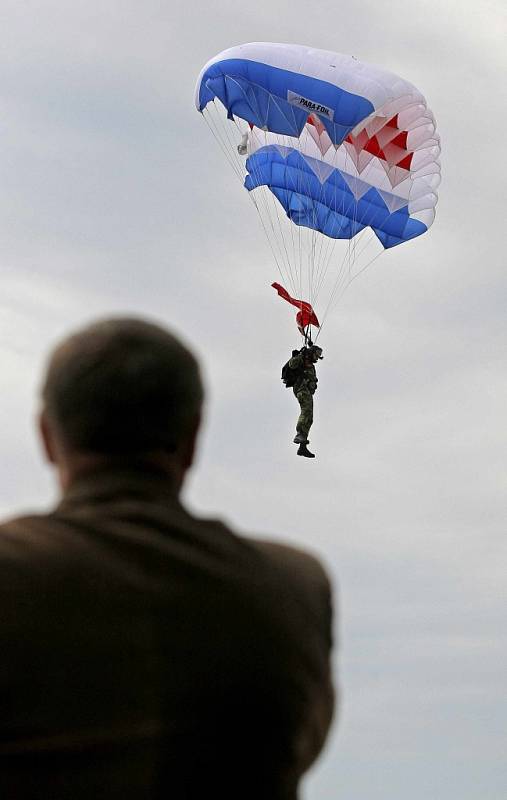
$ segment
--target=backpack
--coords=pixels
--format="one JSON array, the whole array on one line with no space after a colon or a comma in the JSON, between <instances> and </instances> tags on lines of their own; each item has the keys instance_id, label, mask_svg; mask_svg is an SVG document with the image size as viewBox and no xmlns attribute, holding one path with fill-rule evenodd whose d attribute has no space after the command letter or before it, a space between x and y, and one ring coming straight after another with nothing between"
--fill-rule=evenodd
<instances>
[{"instance_id":1,"label":"backpack","mask_svg":"<svg viewBox=\"0 0 507 800\"><path fill-rule=\"evenodd\" d=\"M281 375L281 379L285 385L286 388L293 388L297 380L302 374L305 368L301 367L294 369L289 366L290 358L282 368ZM294 350L293 349L291 359L299 354L299 350Z\"/></svg>"}]
</instances>

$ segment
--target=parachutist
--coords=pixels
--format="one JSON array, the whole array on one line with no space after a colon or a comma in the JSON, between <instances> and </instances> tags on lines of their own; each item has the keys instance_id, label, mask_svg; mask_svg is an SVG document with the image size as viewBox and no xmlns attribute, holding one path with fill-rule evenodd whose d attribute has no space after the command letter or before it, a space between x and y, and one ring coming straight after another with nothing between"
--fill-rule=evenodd
<instances>
[{"instance_id":1,"label":"parachutist","mask_svg":"<svg viewBox=\"0 0 507 800\"><path fill-rule=\"evenodd\" d=\"M322 348L313 344L291 352L292 356L282 369L282 379L287 387L291 387L300 407L300 413L296 426L296 435L293 442L299 445L298 455L309 457L315 457L307 448L309 431L313 422L313 396L317 388L318 381L315 366L318 360L322 359Z\"/></svg>"}]
</instances>

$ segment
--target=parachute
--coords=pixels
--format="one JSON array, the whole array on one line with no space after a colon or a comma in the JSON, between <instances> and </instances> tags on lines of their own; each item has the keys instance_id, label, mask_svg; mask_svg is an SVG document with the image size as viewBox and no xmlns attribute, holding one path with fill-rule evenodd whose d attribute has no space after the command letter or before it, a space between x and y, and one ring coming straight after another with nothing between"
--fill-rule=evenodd
<instances>
[{"instance_id":1,"label":"parachute","mask_svg":"<svg viewBox=\"0 0 507 800\"><path fill-rule=\"evenodd\" d=\"M278 294L300 308L299 324L306 306L314 316L317 302L327 295L327 304L321 319L320 331L327 313L338 301L349 284L386 250L425 234L434 220L440 174L440 141L433 116L422 95L412 84L390 72L348 56L291 44L252 43L230 48L207 62L197 80L195 101L257 209L285 288ZM305 336L314 321L307 315L301 328ZM345 240L343 254L334 253L338 240ZM306 299L294 301L286 287L296 296Z\"/></svg>"},{"instance_id":2,"label":"parachute","mask_svg":"<svg viewBox=\"0 0 507 800\"><path fill-rule=\"evenodd\" d=\"M311 305L305 301L299 300L292 298L286 290L279 284L275 282L272 284L272 288L275 288L279 296L280 296L292 305L296 306L299 310L296 316L296 321L298 328L303 336L305 336L305 329L308 333L308 329L312 326L320 327L320 324L314 311Z\"/></svg>"}]
</instances>

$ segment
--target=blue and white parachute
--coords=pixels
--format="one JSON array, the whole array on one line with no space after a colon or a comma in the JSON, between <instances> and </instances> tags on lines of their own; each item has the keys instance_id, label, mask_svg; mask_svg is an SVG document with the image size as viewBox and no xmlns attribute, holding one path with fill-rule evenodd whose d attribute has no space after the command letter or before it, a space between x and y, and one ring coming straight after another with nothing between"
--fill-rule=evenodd
<instances>
[{"instance_id":1,"label":"blue and white parachute","mask_svg":"<svg viewBox=\"0 0 507 800\"><path fill-rule=\"evenodd\" d=\"M350 281L376 257L369 249L366 265L358 258L377 242L380 252L424 234L433 222L440 175L440 144L433 116L420 92L411 84L392 73L349 56L290 44L250 43L225 50L206 64L197 80L195 100L251 196L261 217L281 275L297 295L307 294L313 305L331 273L330 301L341 295ZM336 259L333 248L337 239L349 240L343 259Z\"/></svg>"}]
</instances>

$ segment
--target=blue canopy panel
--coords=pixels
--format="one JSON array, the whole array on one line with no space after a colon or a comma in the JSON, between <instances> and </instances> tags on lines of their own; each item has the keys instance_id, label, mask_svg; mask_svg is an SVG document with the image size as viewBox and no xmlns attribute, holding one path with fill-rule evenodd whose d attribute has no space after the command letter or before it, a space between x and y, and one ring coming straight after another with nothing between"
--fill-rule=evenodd
<instances>
[{"instance_id":1,"label":"blue canopy panel","mask_svg":"<svg viewBox=\"0 0 507 800\"><path fill-rule=\"evenodd\" d=\"M374 110L373 104L364 97L346 91L326 81L246 59L227 59L211 65L203 75L199 89L199 110L203 111L208 103L218 98L227 110L229 118L235 116L275 133L298 137L303 129L310 113L317 114L334 144L340 144L360 121L369 116Z\"/></svg>"},{"instance_id":2,"label":"blue canopy panel","mask_svg":"<svg viewBox=\"0 0 507 800\"><path fill-rule=\"evenodd\" d=\"M314 229L332 238L352 238L366 227L371 227L385 249L395 246L426 232L427 227L419 221L410 218L407 205L391 213L377 188L372 187L359 198L355 197L339 169L334 168L325 181L321 182L308 162L314 159L307 159L293 148L281 148L271 145L260 149L246 160L245 188L250 191L262 185L267 186L279 200L287 215L295 224Z\"/></svg>"}]
</instances>

